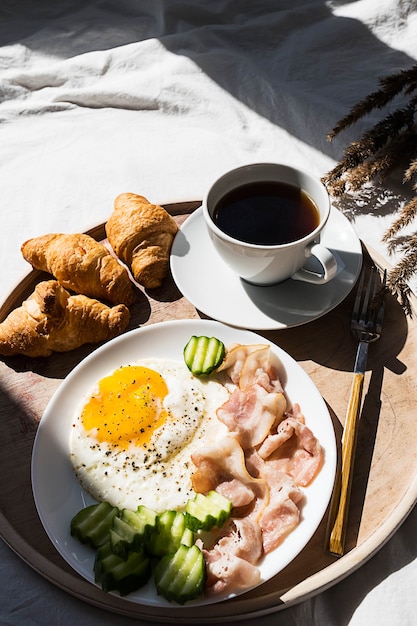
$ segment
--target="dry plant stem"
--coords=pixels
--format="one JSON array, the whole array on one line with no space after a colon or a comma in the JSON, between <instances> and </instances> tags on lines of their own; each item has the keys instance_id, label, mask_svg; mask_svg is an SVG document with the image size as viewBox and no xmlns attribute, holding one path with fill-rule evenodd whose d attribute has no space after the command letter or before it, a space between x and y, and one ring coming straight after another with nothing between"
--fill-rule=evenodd
<instances>
[{"instance_id":1,"label":"dry plant stem","mask_svg":"<svg viewBox=\"0 0 417 626\"><path fill-rule=\"evenodd\" d=\"M387 155L382 155L380 158L360 164L350 172L346 174L345 179L352 191L358 191L365 183L370 182L379 176L386 175L393 166L393 164Z\"/></svg>"},{"instance_id":2,"label":"dry plant stem","mask_svg":"<svg viewBox=\"0 0 417 626\"><path fill-rule=\"evenodd\" d=\"M409 280L414 272L417 262L417 235L413 235L410 239L402 248L406 253L406 256L393 268L390 274L390 281L396 282L400 278L405 281Z\"/></svg>"},{"instance_id":3,"label":"dry plant stem","mask_svg":"<svg viewBox=\"0 0 417 626\"><path fill-rule=\"evenodd\" d=\"M410 93L417 88L417 64L411 68L380 79L379 82L381 87L370 94L352 108L349 114L340 120L332 131L327 135L330 141L343 130L352 125L360 119L374 110L383 108L385 106L399 94L403 91Z\"/></svg>"},{"instance_id":4,"label":"dry plant stem","mask_svg":"<svg viewBox=\"0 0 417 626\"><path fill-rule=\"evenodd\" d=\"M408 183L417 177L417 126L415 118L417 111L417 63L410 68L379 79L380 87L354 106L348 114L338 122L328 136L330 141L345 129L376 109L382 110L398 96L408 96L408 103L385 115L357 140L350 143L338 163L322 180L332 195L340 196L351 191L357 191L366 183L377 180L381 183L388 174L403 163L408 163L403 180ZM417 272L417 232L406 236L405 244L398 236L403 229L411 224L417 216L417 182L412 186L416 195L400 209L397 217L384 235L382 241L387 244L389 253L401 249L405 256L392 270L388 278L388 286L391 292L398 296L407 314L412 314L409 299L410 289L407 283Z\"/></svg>"},{"instance_id":5,"label":"dry plant stem","mask_svg":"<svg viewBox=\"0 0 417 626\"><path fill-rule=\"evenodd\" d=\"M408 180L406 181L412 180L413 176L417 175L417 158L411 162L411 163L409 168L407 169L405 173L404 180ZM417 191L417 185L413 188Z\"/></svg>"},{"instance_id":6,"label":"dry plant stem","mask_svg":"<svg viewBox=\"0 0 417 626\"><path fill-rule=\"evenodd\" d=\"M388 230L384 234L382 241L387 244L391 252L398 247L394 239L398 232L410 224L413 220L417 213L417 197L414 197L411 201L406 204L401 210L399 217L394 221ZM416 241L413 239L411 244L415 245Z\"/></svg>"},{"instance_id":7,"label":"dry plant stem","mask_svg":"<svg viewBox=\"0 0 417 626\"><path fill-rule=\"evenodd\" d=\"M417 129L415 125L413 128L399 134L380 149L355 166L348 168L343 160L330 172L323 177L323 181L334 196L340 196L348 190L357 191L366 183L376 180L383 182L389 174L397 168L400 160L411 163L404 176L404 181L410 180L417 172Z\"/></svg>"},{"instance_id":8,"label":"dry plant stem","mask_svg":"<svg viewBox=\"0 0 417 626\"><path fill-rule=\"evenodd\" d=\"M371 130L365 132L360 140L352 142L346 149L343 157L339 163L325 178L328 183L340 177L343 173L356 167L377 153L391 140L395 140L402 131L410 132L413 127L413 121L415 109L417 105L417 98L408 107L395 111L376 124Z\"/></svg>"}]
</instances>

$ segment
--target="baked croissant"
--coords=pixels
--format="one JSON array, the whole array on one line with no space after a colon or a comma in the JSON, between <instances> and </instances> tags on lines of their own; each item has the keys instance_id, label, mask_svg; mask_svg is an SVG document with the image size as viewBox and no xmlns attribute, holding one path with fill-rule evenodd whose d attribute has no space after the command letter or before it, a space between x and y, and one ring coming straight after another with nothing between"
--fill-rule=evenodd
<instances>
[{"instance_id":1,"label":"baked croissant","mask_svg":"<svg viewBox=\"0 0 417 626\"><path fill-rule=\"evenodd\" d=\"M69 351L87 343L96 343L108 340L123 332L127 326L130 316L129 309L123 304L110 307L98 301L82 295L71 295L55 280L39 282L32 294L18 308L14 309L0 325L0 354L7 356L20 354L31 357L49 356L53 351L60 352Z\"/></svg>"},{"instance_id":2,"label":"baked croissant","mask_svg":"<svg viewBox=\"0 0 417 626\"><path fill-rule=\"evenodd\" d=\"M172 216L161 206L152 204L142 196L131 193L123 193L116 197L114 204L114 210L106 224L106 232L108 240L115 253L131 270L136 281L148 289L159 287L168 272L170 251L174 237L178 230L178 226Z\"/></svg>"},{"instance_id":3,"label":"baked croissant","mask_svg":"<svg viewBox=\"0 0 417 626\"><path fill-rule=\"evenodd\" d=\"M128 307L135 299L134 288L127 271L110 253L105 247L90 236L85 234L58 234L45 235L27 240L21 247L23 257L35 268L52 274L66 289L114 304L124 303Z\"/></svg>"}]
</instances>

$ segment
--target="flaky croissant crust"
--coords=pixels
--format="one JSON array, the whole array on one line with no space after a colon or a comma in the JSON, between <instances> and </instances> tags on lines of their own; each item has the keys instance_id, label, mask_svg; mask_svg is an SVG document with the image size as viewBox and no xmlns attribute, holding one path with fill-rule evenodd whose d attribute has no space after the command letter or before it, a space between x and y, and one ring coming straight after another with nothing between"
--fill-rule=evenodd
<instances>
[{"instance_id":1,"label":"flaky croissant crust","mask_svg":"<svg viewBox=\"0 0 417 626\"><path fill-rule=\"evenodd\" d=\"M135 280L147 288L152 289L160 286L168 273L170 252L173 240L178 230L178 226L173 218L163 207L150 203L145 197L131 193L123 193L116 197L114 204L114 210L105 227L108 240L115 253L131 270Z\"/></svg>"},{"instance_id":2,"label":"flaky croissant crust","mask_svg":"<svg viewBox=\"0 0 417 626\"><path fill-rule=\"evenodd\" d=\"M129 310L125 305L121 304L110 307L97 300L81 295L71 295L57 280L41 281L35 288L34 292L18 308L14 309L0 325L0 354L5 356L22 355L33 357L49 356L53 352L66 352L88 343L97 343L108 340L122 333L127 327L130 316Z\"/></svg>"},{"instance_id":3,"label":"flaky croissant crust","mask_svg":"<svg viewBox=\"0 0 417 626\"><path fill-rule=\"evenodd\" d=\"M49 273L68 290L115 304L123 303L128 306L134 302L135 298L134 289L126 268L119 263L102 244L86 234L71 234L53 233L30 239L22 244L21 249L24 258L35 268Z\"/></svg>"}]
</instances>

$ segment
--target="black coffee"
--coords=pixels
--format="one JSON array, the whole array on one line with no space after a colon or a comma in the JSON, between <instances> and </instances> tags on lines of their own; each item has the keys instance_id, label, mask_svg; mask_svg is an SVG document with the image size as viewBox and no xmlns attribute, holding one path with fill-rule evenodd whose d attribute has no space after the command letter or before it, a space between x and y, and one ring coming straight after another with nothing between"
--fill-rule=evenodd
<instances>
[{"instance_id":1,"label":"black coffee","mask_svg":"<svg viewBox=\"0 0 417 626\"><path fill-rule=\"evenodd\" d=\"M307 193L295 186L279 182L256 182L246 184L225 194L219 201L213 215L214 222L223 232L236 239L249 243L260 245L276 245L288 243L301 239L313 231L319 224L320 219L318 207Z\"/></svg>"}]
</instances>

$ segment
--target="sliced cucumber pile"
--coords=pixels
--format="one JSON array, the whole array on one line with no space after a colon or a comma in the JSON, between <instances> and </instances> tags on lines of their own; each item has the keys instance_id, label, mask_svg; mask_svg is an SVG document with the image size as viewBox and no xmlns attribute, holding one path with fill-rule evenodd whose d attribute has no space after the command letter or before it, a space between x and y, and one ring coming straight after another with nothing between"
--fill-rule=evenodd
<instances>
[{"instance_id":1,"label":"sliced cucumber pile","mask_svg":"<svg viewBox=\"0 0 417 626\"><path fill-rule=\"evenodd\" d=\"M94 568L95 581L107 592L116 591L122 596L129 594L146 584L153 574L157 592L168 600L183 604L203 594L206 575L205 563L202 551L195 543L199 530L209 531L215 527L220 528L229 518L231 510L231 502L213 490L206 495L200 494L188 502L184 512L172 511L165 511L159 514L144 506L139 506L135 512L125 508L121 511L105 502L91 505L79 511L71 520L70 529L71 534L82 543L87 544L96 549Z\"/></svg>"}]
</instances>

